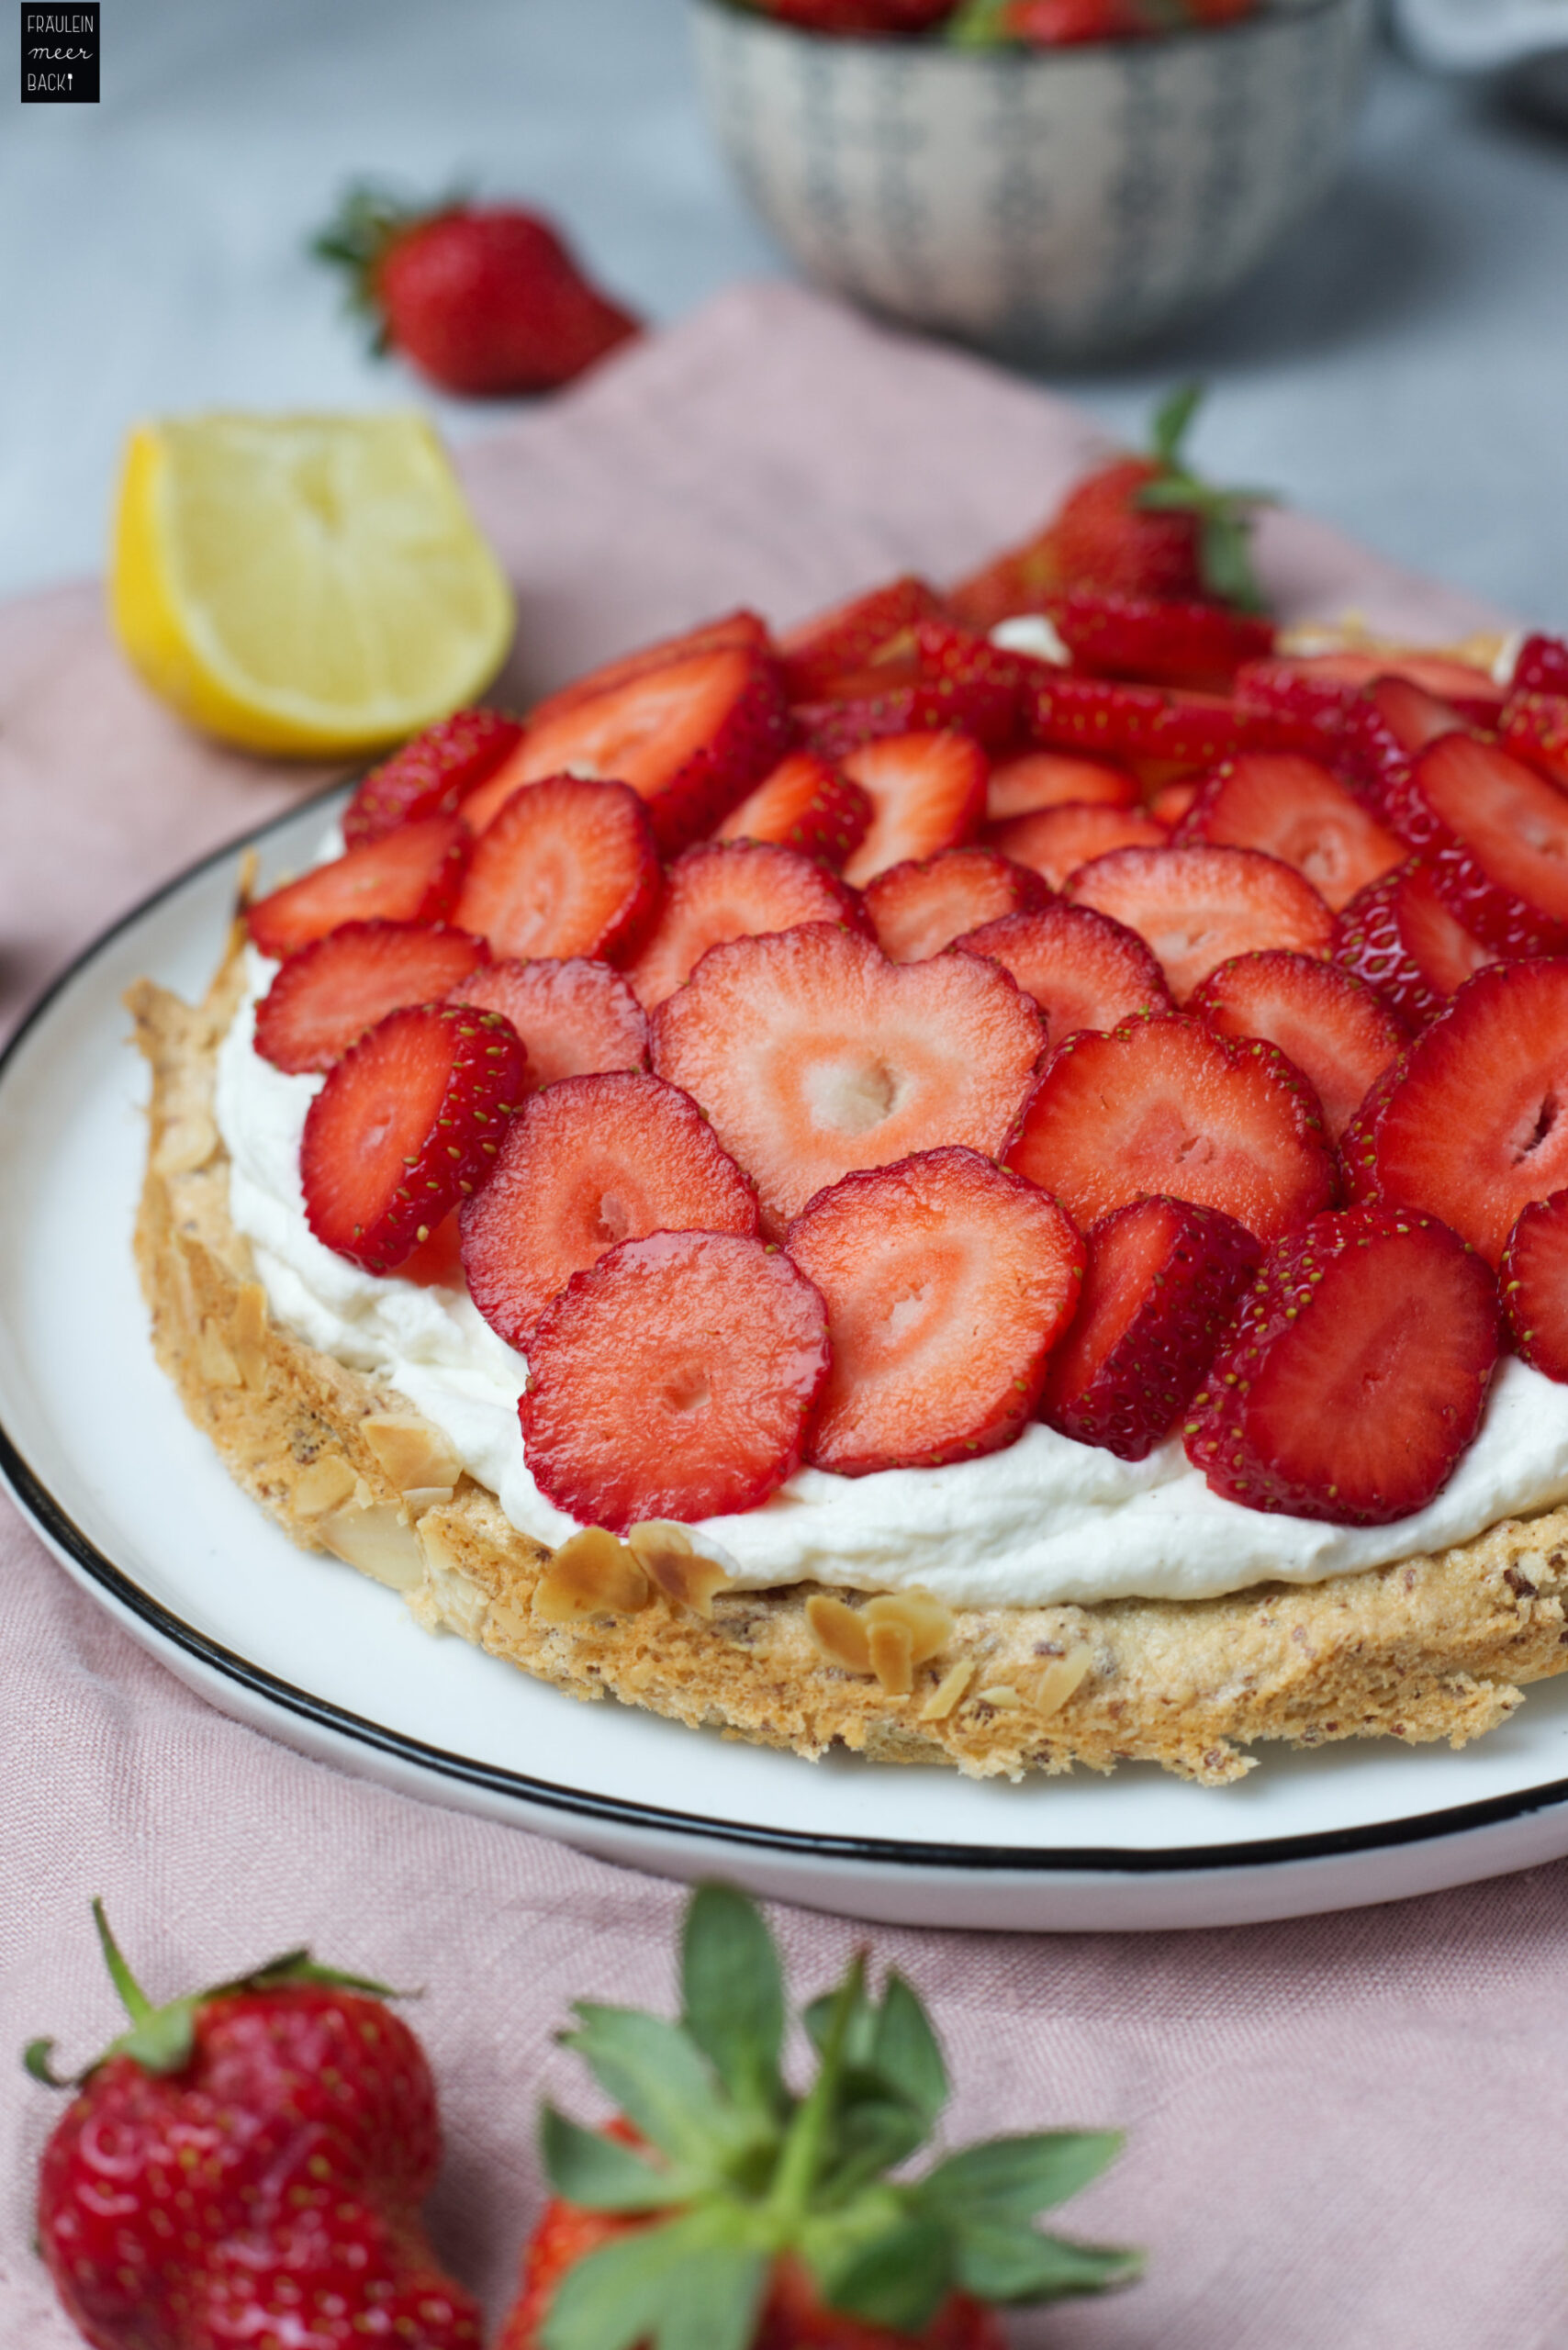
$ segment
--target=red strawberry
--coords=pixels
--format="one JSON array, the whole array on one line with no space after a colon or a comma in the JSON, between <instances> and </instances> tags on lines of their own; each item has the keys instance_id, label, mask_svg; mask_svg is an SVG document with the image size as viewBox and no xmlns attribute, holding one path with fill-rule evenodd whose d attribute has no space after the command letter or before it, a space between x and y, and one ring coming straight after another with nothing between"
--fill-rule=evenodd
<instances>
[{"instance_id":1,"label":"red strawberry","mask_svg":"<svg viewBox=\"0 0 1568 2350\"><path fill-rule=\"evenodd\" d=\"M1005 1143L1042 1053L1043 1036L1034 1008L1000 968L958 954L893 966L871 942L835 927L814 925L715 947L653 1018L655 1070L699 1100L722 1143L757 1182L765 1228L777 1233L816 1192L856 1169L883 1165L944 1143L958 1143L996 1157Z\"/></svg>"},{"instance_id":2,"label":"red strawberry","mask_svg":"<svg viewBox=\"0 0 1568 2350\"><path fill-rule=\"evenodd\" d=\"M1107 917L1063 900L1031 912L1005 916L969 933L957 943L964 951L997 961L1038 1008L1051 1049L1080 1029L1110 1030L1143 1013L1164 1013L1174 1011L1159 963L1137 934Z\"/></svg>"},{"instance_id":3,"label":"red strawberry","mask_svg":"<svg viewBox=\"0 0 1568 2350\"><path fill-rule=\"evenodd\" d=\"M1238 672L1233 688L1239 700L1285 715L1321 716L1332 724L1350 711L1362 691L1384 677L1398 679L1452 708L1460 718L1483 726L1494 723L1506 695L1485 670L1444 655L1381 648L1367 652L1346 651L1310 656L1271 656L1248 662Z\"/></svg>"},{"instance_id":4,"label":"red strawberry","mask_svg":"<svg viewBox=\"0 0 1568 2350\"><path fill-rule=\"evenodd\" d=\"M1402 677L1379 677L1350 703L1342 720L1337 754L1346 770L1357 780L1371 808L1413 848L1422 848L1438 838L1442 829L1423 796L1411 789L1414 758L1428 744L1464 726L1459 711Z\"/></svg>"},{"instance_id":5,"label":"red strawberry","mask_svg":"<svg viewBox=\"0 0 1568 2350\"><path fill-rule=\"evenodd\" d=\"M809 32L843 37L915 35L924 31L951 13L957 0L758 0L763 13Z\"/></svg>"},{"instance_id":6,"label":"red strawberry","mask_svg":"<svg viewBox=\"0 0 1568 2350\"><path fill-rule=\"evenodd\" d=\"M1408 1040L1408 1029L1367 984L1344 968L1288 950L1271 950L1236 957L1212 971L1189 1000L1189 1008L1225 1036L1260 1037L1276 1046L1307 1079L1318 1097L1329 1134L1338 1138L1376 1080L1395 1060Z\"/></svg>"},{"instance_id":7,"label":"red strawberry","mask_svg":"<svg viewBox=\"0 0 1568 2350\"><path fill-rule=\"evenodd\" d=\"M400 1006L435 1002L453 991L489 957L484 942L459 930L409 923L347 923L287 958L256 1010L254 1038L256 1052L280 1069L292 1073L326 1070L364 1032Z\"/></svg>"},{"instance_id":8,"label":"red strawberry","mask_svg":"<svg viewBox=\"0 0 1568 2350\"><path fill-rule=\"evenodd\" d=\"M292 2343L316 2350L356 2350L372 2338L437 2350L480 2344L478 2304L439 2269L420 2215L442 2162L434 2086L418 2039L386 2006L384 1986L318 1966L296 1951L240 1979L154 2009L129 1971L95 1902L106 1957L132 2026L75 2084L77 2095L48 2142L39 2168L37 2240L68 2317L95 2350L213 2350L216 2344ZM48 2041L28 2050L28 2070L50 2084Z\"/></svg>"},{"instance_id":9,"label":"red strawberry","mask_svg":"<svg viewBox=\"0 0 1568 2350\"><path fill-rule=\"evenodd\" d=\"M738 649L767 654L772 651L772 641L765 621L744 607L675 635L633 649L583 673L533 705L528 714L528 725L538 728L599 695L673 663L715 650Z\"/></svg>"},{"instance_id":10,"label":"red strawberry","mask_svg":"<svg viewBox=\"0 0 1568 2350\"><path fill-rule=\"evenodd\" d=\"M1439 830L1431 852L1430 872L1438 892L1464 928L1506 957L1560 951L1568 940L1568 795L1500 748L1464 734L1451 733L1434 741L1416 757L1410 778L1410 792L1428 808Z\"/></svg>"},{"instance_id":11,"label":"red strawberry","mask_svg":"<svg viewBox=\"0 0 1568 2350\"><path fill-rule=\"evenodd\" d=\"M1526 638L1516 657L1510 688L1513 693L1543 693L1557 696L1568 696L1568 641L1534 633Z\"/></svg>"},{"instance_id":12,"label":"red strawberry","mask_svg":"<svg viewBox=\"0 0 1568 2350\"><path fill-rule=\"evenodd\" d=\"M508 960L486 966L453 992L453 1001L505 1015L526 1047L530 1080L540 1088L564 1078L648 1067L646 1016L623 977L602 961L583 957Z\"/></svg>"},{"instance_id":13,"label":"red strawberry","mask_svg":"<svg viewBox=\"0 0 1568 2350\"><path fill-rule=\"evenodd\" d=\"M1420 1510L1439 1492L1479 1427L1500 1340L1496 1290L1489 1269L1455 1234L1429 1216L1373 1204L1321 1215L1271 1248L1192 1410L1185 1434L1187 1453L1216 1493L1249 1508L1347 1525L1386 1525Z\"/></svg>"},{"instance_id":14,"label":"red strawberry","mask_svg":"<svg viewBox=\"0 0 1568 2350\"><path fill-rule=\"evenodd\" d=\"M1205 602L1182 602L1072 588L1052 603L1050 617L1077 669L1106 676L1228 693L1238 666L1271 654L1274 634L1271 623Z\"/></svg>"},{"instance_id":15,"label":"red strawberry","mask_svg":"<svg viewBox=\"0 0 1568 2350\"><path fill-rule=\"evenodd\" d=\"M1097 678L1061 671L1047 671L1041 664L1042 675L1025 706L1025 716L1034 738L1042 744L1096 757L1161 759L1183 767L1206 767L1248 750L1316 749L1320 737L1300 720L1277 716L1213 694Z\"/></svg>"},{"instance_id":16,"label":"red strawberry","mask_svg":"<svg viewBox=\"0 0 1568 2350\"><path fill-rule=\"evenodd\" d=\"M813 752L801 750L788 754L725 819L712 837L721 840L750 839L775 843L817 857L837 869L863 838L871 822L871 802L863 789Z\"/></svg>"},{"instance_id":17,"label":"red strawberry","mask_svg":"<svg viewBox=\"0 0 1568 2350\"><path fill-rule=\"evenodd\" d=\"M513 755L465 804L467 822L482 834L518 788L567 771L626 783L646 802L661 853L668 855L706 834L779 758L788 744L789 719L777 665L767 655L733 645L702 651L640 672L529 728Z\"/></svg>"},{"instance_id":18,"label":"red strawberry","mask_svg":"<svg viewBox=\"0 0 1568 2350\"><path fill-rule=\"evenodd\" d=\"M462 800L490 775L521 739L521 724L490 709L474 708L458 711L412 739L363 778L342 816L342 838L349 848L379 838L406 822L455 813Z\"/></svg>"},{"instance_id":19,"label":"red strawberry","mask_svg":"<svg viewBox=\"0 0 1568 2350\"><path fill-rule=\"evenodd\" d=\"M636 952L656 915L662 890L657 850L647 809L627 784L558 774L516 792L477 841L454 915L460 926L486 938L498 958L595 957L619 961Z\"/></svg>"},{"instance_id":20,"label":"red strawberry","mask_svg":"<svg viewBox=\"0 0 1568 2350\"><path fill-rule=\"evenodd\" d=\"M1077 1317L1050 1362L1038 1416L1062 1434L1129 1460L1141 1460L1170 1433L1204 1379L1238 1296L1262 1255L1258 1239L1233 1218L1218 1210L1157 1195L1132 1202L1097 1221L1087 1236L1087 1277Z\"/></svg>"},{"instance_id":21,"label":"red strawberry","mask_svg":"<svg viewBox=\"0 0 1568 2350\"><path fill-rule=\"evenodd\" d=\"M996 36L1043 48L1162 36L1182 26L1217 27L1256 13L1260 0L1001 0ZM996 0L978 0L990 23Z\"/></svg>"},{"instance_id":22,"label":"red strawberry","mask_svg":"<svg viewBox=\"0 0 1568 2350\"><path fill-rule=\"evenodd\" d=\"M1047 1356L1077 1309L1085 1258L1081 1236L1053 1199L969 1149L946 1147L846 1177L813 1198L788 1227L785 1248L825 1301L834 1360L806 1450L811 1465L852 1477L895 1466L932 1466L995 1450L1015 1440L1028 1418L1045 1375Z\"/></svg>"},{"instance_id":23,"label":"red strawberry","mask_svg":"<svg viewBox=\"0 0 1568 2350\"><path fill-rule=\"evenodd\" d=\"M1568 1185L1568 958L1495 964L1471 979L1406 1051L1394 1081L1345 1137L1349 1158L1353 1137L1360 1146L1360 1181L1388 1204L1437 1215L1495 1265L1521 1208Z\"/></svg>"},{"instance_id":24,"label":"red strawberry","mask_svg":"<svg viewBox=\"0 0 1568 2350\"><path fill-rule=\"evenodd\" d=\"M1225 1210L1266 1244L1330 1204L1335 1181L1334 1160L1315 1098L1275 1048L1257 1039L1232 1043L1194 1017L1137 1019L1108 1035L1081 1032L1058 1048L1027 1104L1005 1164L1057 1196L1081 1230L1138 1196L1159 1193Z\"/></svg>"},{"instance_id":25,"label":"red strawberry","mask_svg":"<svg viewBox=\"0 0 1568 2350\"><path fill-rule=\"evenodd\" d=\"M942 616L943 602L925 582L908 574L797 624L778 641L790 699L806 703L832 693L834 680L843 674L862 668L890 643L902 646L919 620Z\"/></svg>"},{"instance_id":26,"label":"red strawberry","mask_svg":"<svg viewBox=\"0 0 1568 2350\"><path fill-rule=\"evenodd\" d=\"M685 851L667 869L664 901L655 925L628 972L629 984L648 1012L684 983L695 965L711 947L740 936L768 934L808 923L840 922L864 930L866 920L853 893L818 861L776 844L741 841L703 843Z\"/></svg>"},{"instance_id":27,"label":"red strawberry","mask_svg":"<svg viewBox=\"0 0 1568 2350\"><path fill-rule=\"evenodd\" d=\"M1148 802L1147 812L1157 822L1172 831L1181 824L1194 804L1202 789L1202 783L1194 779L1182 779L1160 785Z\"/></svg>"},{"instance_id":28,"label":"red strawberry","mask_svg":"<svg viewBox=\"0 0 1568 2350\"><path fill-rule=\"evenodd\" d=\"M488 1181L462 1208L462 1262L479 1313L508 1344L521 1350L549 1300L618 1242L664 1229L756 1235L758 1225L755 1188L719 1144L691 1097L649 1074L624 1072L563 1079L526 1103L506 1130Z\"/></svg>"},{"instance_id":29,"label":"red strawberry","mask_svg":"<svg viewBox=\"0 0 1568 2350\"><path fill-rule=\"evenodd\" d=\"M466 1288L461 1256L461 1242L458 1210L452 1210L441 1223L431 1229L427 1237L398 1268L398 1278L421 1287L443 1287L461 1292Z\"/></svg>"},{"instance_id":30,"label":"red strawberry","mask_svg":"<svg viewBox=\"0 0 1568 2350\"><path fill-rule=\"evenodd\" d=\"M1030 680L1045 666L995 646L984 638L939 621L915 622L907 645L895 658L885 653L872 665L837 677L822 699L796 705L795 716L812 746L826 758L840 761L857 745L891 734L960 728L993 753L1014 744Z\"/></svg>"},{"instance_id":31,"label":"red strawberry","mask_svg":"<svg viewBox=\"0 0 1568 2350\"><path fill-rule=\"evenodd\" d=\"M997 764L991 770L987 788L986 819L993 824L1065 803L1095 804L1123 809L1134 807L1138 798L1137 782L1128 770L1113 763L1052 751L1031 751Z\"/></svg>"},{"instance_id":32,"label":"red strawberry","mask_svg":"<svg viewBox=\"0 0 1568 2350\"><path fill-rule=\"evenodd\" d=\"M1554 1382L1568 1382L1568 1189L1527 1204L1510 1233L1500 1260L1501 1301L1517 1353L1526 1361Z\"/></svg>"},{"instance_id":33,"label":"red strawberry","mask_svg":"<svg viewBox=\"0 0 1568 2350\"><path fill-rule=\"evenodd\" d=\"M1061 890L1074 873L1114 850L1128 848L1160 849L1166 845L1167 833L1153 818L1128 808L1066 803L1021 816L995 827L991 838L1006 855L1036 873L1052 890Z\"/></svg>"},{"instance_id":34,"label":"red strawberry","mask_svg":"<svg viewBox=\"0 0 1568 2350\"><path fill-rule=\"evenodd\" d=\"M1251 754L1221 764L1198 793L1175 838L1183 844L1195 841L1261 850L1303 873L1333 911L1396 867L1408 854L1402 841L1384 828L1322 763L1298 754Z\"/></svg>"},{"instance_id":35,"label":"red strawberry","mask_svg":"<svg viewBox=\"0 0 1568 2350\"><path fill-rule=\"evenodd\" d=\"M1331 952L1335 934L1334 918L1315 889L1292 867L1257 850L1194 845L1162 848L1128 847L1103 856L1072 877L1073 899L1137 929L1159 959L1173 996L1182 1003L1209 972L1236 955L1278 946L1324 957Z\"/></svg>"},{"instance_id":36,"label":"red strawberry","mask_svg":"<svg viewBox=\"0 0 1568 2350\"><path fill-rule=\"evenodd\" d=\"M983 814L987 768L984 755L967 734L951 733L894 734L851 750L843 761L844 772L868 795L873 811L869 830L844 865L844 878L859 889L887 867L965 844L973 837Z\"/></svg>"},{"instance_id":37,"label":"red strawberry","mask_svg":"<svg viewBox=\"0 0 1568 2350\"><path fill-rule=\"evenodd\" d=\"M528 1466L542 1493L578 1521L618 1532L649 1518L688 1522L757 1508L798 1464L805 1426L828 1371L829 1350L823 1301L788 1257L753 1237L700 1231L660 1231L612 1247L546 1305L529 1340L529 1380L519 1407Z\"/></svg>"},{"instance_id":38,"label":"red strawberry","mask_svg":"<svg viewBox=\"0 0 1568 2350\"><path fill-rule=\"evenodd\" d=\"M1465 930L1438 895L1428 856L1417 856L1356 897L1342 910L1336 926L1335 959L1375 989L1398 1014L1417 1027L1434 1016L1455 989L1497 957Z\"/></svg>"},{"instance_id":39,"label":"red strawberry","mask_svg":"<svg viewBox=\"0 0 1568 2350\"><path fill-rule=\"evenodd\" d=\"M1568 787L1568 694L1517 693L1508 699L1497 721L1497 730L1504 745L1517 756L1531 763L1560 786Z\"/></svg>"},{"instance_id":40,"label":"red strawberry","mask_svg":"<svg viewBox=\"0 0 1568 2350\"><path fill-rule=\"evenodd\" d=\"M465 825L454 817L438 817L405 824L379 840L359 846L300 876L250 906L244 917L252 941L263 954L280 960L346 923L375 920L431 924L448 920L454 913L466 863L468 838Z\"/></svg>"},{"instance_id":41,"label":"red strawberry","mask_svg":"<svg viewBox=\"0 0 1568 2350\"><path fill-rule=\"evenodd\" d=\"M324 1245L372 1274L390 1273L491 1170L505 1126L526 1087L526 1055L512 1028L500 1015L427 1004L392 1012L337 1061L308 1111L300 1148L300 1175L308 1227Z\"/></svg>"},{"instance_id":42,"label":"red strawberry","mask_svg":"<svg viewBox=\"0 0 1568 2350\"><path fill-rule=\"evenodd\" d=\"M349 191L333 223L313 243L315 254L349 271L354 303L376 323L378 348L393 347L438 386L459 394L490 396L552 389L572 379L640 330L637 319L588 282L551 221L518 207L450 202L419 212L380 188L364 185Z\"/></svg>"},{"instance_id":43,"label":"red strawberry","mask_svg":"<svg viewBox=\"0 0 1568 2350\"><path fill-rule=\"evenodd\" d=\"M983 923L1042 904L1048 894L1037 876L991 847L970 846L946 850L924 861L909 861L885 869L868 885L864 909L884 953L894 962L914 961L936 954L959 936Z\"/></svg>"}]
</instances>

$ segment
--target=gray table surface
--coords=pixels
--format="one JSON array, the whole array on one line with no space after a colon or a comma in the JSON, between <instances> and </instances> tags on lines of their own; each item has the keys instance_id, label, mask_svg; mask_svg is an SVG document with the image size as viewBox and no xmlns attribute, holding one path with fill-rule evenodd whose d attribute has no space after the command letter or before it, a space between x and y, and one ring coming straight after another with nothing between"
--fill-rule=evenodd
<instances>
[{"instance_id":1,"label":"gray table surface","mask_svg":"<svg viewBox=\"0 0 1568 2350\"><path fill-rule=\"evenodd\" d=\"M370 406L406 403L417 388L401 369L368 359L304 241L349 175L370 172L432 190L456 180L545 206L566 224L605 282L656 319L673 319L735 278L789 270L726 178L700 115L679 0L110 0L100 106L23 106L11 95L0 145L0 594L97 569L121 436L135 417L212 406ZM1431 79L1385 51L1345 181L1253 283L1196 330L1116 369L1055 380L1125 434L1137 435L1157 389L1194 370L1214 386L1197 454L1228 477L1268 484L1411 566L1437 574L1536 622L1568 628L1568 140L1528 125L1479 87ZM438 402L454 437L484 429L501 408Z\"/></svg>"}]
</instances>

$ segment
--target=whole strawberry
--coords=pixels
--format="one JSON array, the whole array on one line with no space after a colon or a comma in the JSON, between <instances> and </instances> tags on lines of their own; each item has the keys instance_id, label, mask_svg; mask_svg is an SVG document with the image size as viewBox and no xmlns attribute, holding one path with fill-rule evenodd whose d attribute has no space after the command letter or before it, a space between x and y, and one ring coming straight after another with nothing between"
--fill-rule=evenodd
<instances>
[{"instance_id":1,"label":"whole strawberry","mask_svg":"<svg viewBox=\"0 0 1568 2350\"><path fill-rule=\"evenodd\" d=\"M801 29L832 36L848 37L914 35L924 32L951 15L958 0L748 0L757 11Z\"/></svg>"},{"instance_id":2,"label":"whole strawberry","mask_svg":"<svg viewBox=\"0 0 1568 2350\"><path fill-rule=\"evenodd\" d=\"M465 396L496 396L549 390L569 382L640 330L639 321L587 280L556 229L542 216L510 206L477 206L456 200L418 209L376 186L350 189L334 221L312 243L315 254L350 272L352 300L375 322L377 348L397 350L439 387Z\"/></svg>"},{"instance_id":3,"label":"whole strawberry","mask_svg":"<svg viewBox=\"0 0 1568 2350\"><path fill-rule=\"evenodd\" d=\"M405 2350L452 2350L481 2340L477 2304L440 2271L420 2223L420 2206L434 2182L441 2153L433 2086L419 2041L383 2004L384 1987L316 1966L304 1951L288 1953L245 1977L154 2009L132 1978L96 1902L93 1908L108 1968L132 2025L78 2080L76 2097L44 2148L38 2201L38 2242L68 2315L95 2350L215 2350L218 2344L289 2344L296 2350L361 2350L368 2339L396 2342ZM27 2050L28 2070L52 2086L47 2041Z\"/></svg>"},{"instance_id":4,"label":"whole strawberry","mask_svg":"<svg viewBox=\"0 0 1568 2350\"><path fill-rule=\"evenodd\" d=\"M1260 0L964 0L951 22L949 37L958 46L991 47L1014 43L1038 48L1156 37L1187 29L1225 25L1256 13Z\"/></svg>"},{"instance_id":5,"label":"whole strawberry","mask_svg":"<svg viewBox=\"0 0 1568 2350\"><path fill-rule=\"evenodd\" d=\"M897 1973L873 1996L859 1954L835 1991L811 2003L801 2018L821 2061L809 2090L795 2096L780 2072L786 2015L778 1957L760 1915L736 1890L702 1886L687 1910L683 1947L683 2014L678 2025L627 2009L577 2002L578 2030L566 2036L626 2118L603 2133L583 2129L547 2106L543 2116L543 2160L555 2192L525 2252L521 2288L497 2350L687 2350L700 2341L705 2350L1004 2350L995 2304L1043 2301L1100 2290L1137 2275L1139 2256L1040 2233L1033 2218L1093 2179L1119 2148L1116 2133L1053 2132L1002 2139L959 2150L911 2180L902 2168L930 2136L949 2093L944 2061L922 2004Z\"/></svg>"}]
</instances>

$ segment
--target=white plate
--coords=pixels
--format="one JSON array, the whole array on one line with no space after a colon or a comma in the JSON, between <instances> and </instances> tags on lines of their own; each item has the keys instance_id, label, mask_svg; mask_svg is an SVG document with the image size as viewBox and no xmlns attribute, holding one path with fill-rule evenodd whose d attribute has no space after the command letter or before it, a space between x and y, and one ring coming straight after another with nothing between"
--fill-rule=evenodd
<instances>
[{"instance_id":1,"label":"white plate","mask_svg":"<svg viewBox=\"0 0 1568 2350\"><path fill-rule=\"evenodd\" d=\"M1568 1854L1568 1681L1537 1690L1513 1722L1463 1753L1367 1742L1296 1756L1274 1748L1242 1785L1204 1791L1144 1767L1014 1786L836 1758L815 1765L683 1729L612 1703L583 1706L454 1639L427 1637L393 1595L330 1559L300 1553L230 1482L154 1366L129 1247L144 1143L144 1080L119 999L142 973L198 996L221 949L239 850L220 853L170 885L101 939L57 984L0 1059L0 1471L55 1554L88 1592L174 1671L218 1707L304 1751L433 1801L510 1821L610 1858L682 1876L722 1872L760 1892L885 1921L1028 1930L1152 1929L1246 1922L1405 1897ZM328 803L317 801L257 835L267 877L304 863Z\"/></svg>"}]
</instances>

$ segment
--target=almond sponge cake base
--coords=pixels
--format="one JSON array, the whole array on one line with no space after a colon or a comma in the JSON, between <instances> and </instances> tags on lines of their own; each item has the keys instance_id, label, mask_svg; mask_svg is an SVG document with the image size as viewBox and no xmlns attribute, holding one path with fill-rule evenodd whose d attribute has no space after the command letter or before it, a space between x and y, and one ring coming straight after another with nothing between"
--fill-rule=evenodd
<instances>
[{"instance_id":1,"label":"almond sponge cake base","mask_svg":"<svg viewBox=\"0 0 1568 2350\"><path fill-rule=\"evenodd\" d=\"M303 1548L330 1554L398 1591L428 1630L452 1632L577 1697L616 1699L686 1723L815 1759L834 1745L879 1762L947 1763L972 1776L1013 1778L1138 1761L1216 1786L1247 1774L1254 1743L1280 1739L1300 1747L1374 1735L1461 1746L1509 1718L1526 1684L1568 1669L1568 1507L1500 1523L1467 1545L1306 1585L1269 1583L1215 1599L961 1610L935 1652L904 1673L852 1671L824 1651L819 1587L705 1594L700 1583L657 1572L580 1612L560 1606L561 1557L512 1528L493 1494L466 1475L444 1437L393 1388L309 1347L277 1323L229 1208L230 1167L213 1112L216 1057L243 990L239 929L205 1002L196 1007L146 980L127 998L152 1080L147 1163L135 1249L159 1361L235 1480ZM873 1595L833 1594L855 1611Z\"/></svg>"}]
</instances>

